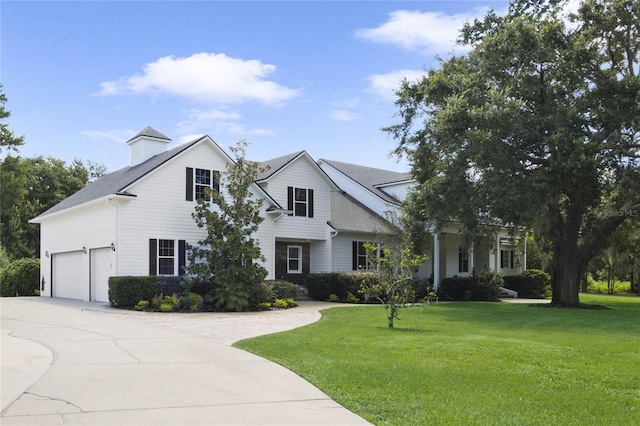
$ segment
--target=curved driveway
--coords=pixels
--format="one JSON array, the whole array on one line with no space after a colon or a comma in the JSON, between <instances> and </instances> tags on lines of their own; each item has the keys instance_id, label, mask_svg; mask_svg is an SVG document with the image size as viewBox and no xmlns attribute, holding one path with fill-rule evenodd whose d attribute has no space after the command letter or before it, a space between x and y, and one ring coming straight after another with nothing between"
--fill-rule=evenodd
<instances>
[{"instance_id":1,"label":"curved driveway","mask_svg":"<svg viewBox=\"0 0 640 426\"><path fill-rule=\"evenodd\" d=\"M96 303L33 297L33 298L0 298L1 330L1 425L53 425L57 424L120 425L365 425L369 423L342 407L309 383L281 366L230 346L236 340L287 330L318 321L320 310L334 305L320 302L303 302L295 309L270 312L226 314L220 313L176 314L146 313L118 310Z\"/></svg>"}]
</instances>

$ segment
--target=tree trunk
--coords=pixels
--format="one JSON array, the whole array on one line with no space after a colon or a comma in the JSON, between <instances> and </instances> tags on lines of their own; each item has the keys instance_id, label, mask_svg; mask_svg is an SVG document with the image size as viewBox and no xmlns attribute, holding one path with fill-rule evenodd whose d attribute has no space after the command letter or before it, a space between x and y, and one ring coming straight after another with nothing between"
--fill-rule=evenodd
<instances>
[{"instance_id":1,"label":"tree trunk","mask_svg":"<svg viewBox=\"0 0 640 426\"><path fill-rule=\"evenodd\" d=\"M552 300L551 305L558 307L579 307L579 288L580 278L584 272L579 258L577 244L573 247L569 247L565 240L562 249L555 251L554 256L552 292Z\"/></svg>"}]
</instances>

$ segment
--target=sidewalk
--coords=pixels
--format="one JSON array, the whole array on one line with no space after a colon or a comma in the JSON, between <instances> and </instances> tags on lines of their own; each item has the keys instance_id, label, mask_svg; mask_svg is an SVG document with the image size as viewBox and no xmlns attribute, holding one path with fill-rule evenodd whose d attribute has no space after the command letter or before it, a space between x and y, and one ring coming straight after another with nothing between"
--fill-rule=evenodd
<instances>
[{"instance_id":1,"label":"sidewalk","mask_svg":"<svg viewBox=\"0 0 640 426\"><path fill-rule=\"evenodd\" d=\"M344 408L306 381L279 365L229 346L235 340L286 330L314 322L320 318L319 310L332 305L319 302L302 302L299 307L291 310L232 314L163 314L123 311L107 307L103 304L44 298L1 298L1 425L52 425L56 424L115 425L363 425L370 424Z\"/></svg>"}]
</instances>

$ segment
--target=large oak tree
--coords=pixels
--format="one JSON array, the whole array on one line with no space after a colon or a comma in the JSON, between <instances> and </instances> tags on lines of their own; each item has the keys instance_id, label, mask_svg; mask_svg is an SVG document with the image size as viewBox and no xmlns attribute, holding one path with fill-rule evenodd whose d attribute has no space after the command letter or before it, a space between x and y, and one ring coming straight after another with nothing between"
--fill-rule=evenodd
<instances>
[{"instance_id":1,"label":"large oak tree","mask_svg":"<svg viewBox=\"0 0 640 426\"><path fill-rule=\"evenodd\" d=\"M385 128L397 141L396 154L407 156L419 185L409 199L409 208L413 216L427 223L441 224L454 218L461 221L471 235L479 233L488 218L498 219L501 223L529 226L550 242L553 255L553 306L579 306L579 281L590 259L606 246L607 237L625 220L639 220L634 215L640 208L640 2L629 0L585 0L569 19L564 2L549 0L514 0L504 16L491 12L483 19L464 27L459 42L470 46L470 53L440 61L439 69L430 69L420 81L403 83L398 93L399 123Z\"/></svg>"}]
</instances>

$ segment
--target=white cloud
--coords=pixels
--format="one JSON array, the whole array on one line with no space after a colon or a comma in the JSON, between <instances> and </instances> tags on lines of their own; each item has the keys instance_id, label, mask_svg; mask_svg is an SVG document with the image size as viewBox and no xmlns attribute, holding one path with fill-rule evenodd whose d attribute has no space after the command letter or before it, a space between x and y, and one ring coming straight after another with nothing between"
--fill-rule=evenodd
<instances>
[{"instance_id":1,"label":"white cloud","mask_svg":"<svg viewBox=\"0 0 640 426\"><path fill-rule=\"evenodd\" d=\"M101 89L98 95L149 94L159 93L173 95L204 103L237 103L247 101L257 101L267 104L275 104L295 97L300 92L268 80L267 77L276 71L276 65L264 64L258 60L245 60L229 57L224 54L206 53L198 53L188 57L165 56L145 65L142 74L135 75L101 83Z\"/></svg>"},{"instance_id":2,"label":"white cloud","mask_svg":"<svg viewBox=\"0 0 640 426\"><path fill-rule=\"evenodd\" d=\"M409 81L416 81L426 74L426 71L422 70L413 70L403 69L384 74L375 74L368 77L370 83L368 91L386 100L396 100L396 93L400 88L401 82L405 79Z\"/></svg>"},{"instance_id":3,"label":"white cloud","mask_svg":"<svg viewBox=\"0 0 640 426\"><path fill-rule=\"evenodd\" d=\"M248 129L242 124L238 122L243 119L241 115L235 112L217 109L206 110L194 109L188 110L186 120L180 121L177 125L179 131L195 133L199 131L205 131L215 133L225 132L237 135L268 135L272 134L271 130L258 128L254 129Z\"/></svg>"},{"instance_id":4,"label":"white cloud","mask_svg":"<svg viewBox=\"0 0 640 426\"><path fill-rule=\"evenodd\" d=\"M405 10L394 11L389 14L389 20L383 24L375 28L357 30L355 36L373 42L398 45L409 51L418 51L424 54L449 53L455 51L467 51L467 47L456 45L456 40L459 35L459 31L465 23L471 22L476 18L481 18L486 15L489 9L485 7L474 9L468 13L449 15L443 12L425 12Z\"/></svg>"},{"instance_id":5,"label":"white cloud","mask_svg":"<svg viewBox=\"0 0 640 426\"><path fill-rule=\"evenodd\" d=\"M340 121L353 121L359 118L360 116L359 114L345 110L334 110L336 111L332 111L330 115L333 120Z\"/></svg>"},{"instance_id":6,"label":"white cloud","mask_svg":"<svg viewBox=\"0 0 640 426\"><path fill-rule=\"evenodd\" d=\"M138 133L138 131L132 130L109 130L105 131L99 130L88 130L81 133L94 140L103 141L113 142L119 144L129 140Z\"/></svg>"}]
</instances>

